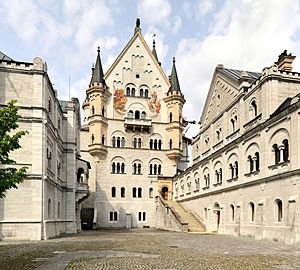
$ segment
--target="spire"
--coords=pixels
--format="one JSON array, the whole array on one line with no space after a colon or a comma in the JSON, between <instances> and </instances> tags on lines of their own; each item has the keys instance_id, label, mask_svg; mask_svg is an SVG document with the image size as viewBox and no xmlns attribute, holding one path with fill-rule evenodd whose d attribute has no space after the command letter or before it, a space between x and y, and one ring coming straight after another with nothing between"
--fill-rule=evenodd
<instances>
[{"instance_id":1,"label":"spire","mask_svg":"<svg viewBox=\"0 0 300 270\"><path fill-rule=\"evenodd\" d=\"M172 91L177 91L181 92L181 91L178 78L175 64L175 57L173 57L173 65L171 75L169 78L170 84L171 82L171 88L170 86L169 92Z\"/></svg>"},{"instance_id":2,"label":"spire","mask_svg":"<svg viewBox=\"0 0 300 270\"><path fill-rule=\"evenodd\" d=\"M95 82L97 83L101 83L105 85L104 75L103 72L101 60L100 55L100 47L98 47L97 51L97 55L95 67L92 67L92 76L90 84L94 84Z\"/></svg>"},{"instance_id":3,"label":"spire","mask_svg":"<svg viewBox=\"0 0 300 270\"><path fill-rule=\"evenodd\" d=\"M93 78L94 74L95 67L94 69L94 62L92 65L91 72L92 70L91 74L91 78L89 86L90 84L91 86Z\"/></svg>"},{"instance_id":4,"label":"spire","mask_svg":"<svg viewBox=\"0 0 300 270\"><path fill-rule=\"evenodd\" d=\"M159 63L157 54L156 50L155 46L156 48L155 43L155 38L156 34L153 34L153 44L152 53L157 62Z\"/></svg>"},{"instance_id":5,"label":"spire","mask_svg":"<svg viewBox=\"0 0 300 270\"><path fill-rule=\"evenodd\" d=\"M136 20L136 25L134 30L134 34L136 34L136 33L141 31L140 24L140 20L138 17Z\"/></svg>"}]
</instances>

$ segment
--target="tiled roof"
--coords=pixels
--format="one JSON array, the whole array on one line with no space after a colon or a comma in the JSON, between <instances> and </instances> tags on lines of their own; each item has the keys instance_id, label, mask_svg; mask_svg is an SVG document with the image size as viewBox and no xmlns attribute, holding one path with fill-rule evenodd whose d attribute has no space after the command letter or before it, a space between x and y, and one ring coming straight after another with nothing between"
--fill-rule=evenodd
<instances>
[{"instance_id":1,"label":"tiled roof","mask_svg":"<svg viewBox=\"0 0 300 270\"><path fill-rule=\"evenodd\" d=\"M0 50L0 62L1 60L8 61L15 61L13 59L6 55L2 52Z\"/></svg>"},{"instance_id":2,"label":"tiled roof","mask_svg":"<svg viewBox=\"0 0 300 270\"><path fill-rule=\"evenodd\" d=\"M237 81L241 78L242 71L243 72L245 72L251 77L255 80L259 78L261 75L261 73L255 72L245 71L232 69L224 68L219 68L219 71L224 74L228 76Z\"/></svg>"}]
</instances>

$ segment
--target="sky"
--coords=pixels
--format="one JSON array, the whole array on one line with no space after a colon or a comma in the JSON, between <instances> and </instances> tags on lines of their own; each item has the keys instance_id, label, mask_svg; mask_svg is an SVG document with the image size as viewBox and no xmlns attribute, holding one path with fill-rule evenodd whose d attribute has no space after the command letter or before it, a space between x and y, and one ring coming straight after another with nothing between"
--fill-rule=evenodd
<instances>
[{"instance_id":1,"label":"sky","mask_svg":"<svg viewBox=\"0 0 300 270\"><path fill-rule=\"evenodd\" d=\"M184 115L186 119L199 121L214 70L218 64L222 64L227 68L261 72L264 67L271 66L285 49L299 57L294 60L294 70L300 72L300 19L299 0L109 0L5 0L0 1L0 50L17 61L31 62L37 55L47 62L49 76L58 94L59 99L69 99L69 76L71 95L79 98L83 102L90 78L92 62L95 63L97 46L101 46L101 56L105 73L133 35L136 18L140 18L142 33L151 49L152 45L152 35L156 34L156 47L159 59L166 74L170 74L172 63L172 57L176 57L176 67L182 91L187 101L184 107ZM188 136L195 136L199 127L195 125L188 132Z\"/></svg>"}]
</instances>

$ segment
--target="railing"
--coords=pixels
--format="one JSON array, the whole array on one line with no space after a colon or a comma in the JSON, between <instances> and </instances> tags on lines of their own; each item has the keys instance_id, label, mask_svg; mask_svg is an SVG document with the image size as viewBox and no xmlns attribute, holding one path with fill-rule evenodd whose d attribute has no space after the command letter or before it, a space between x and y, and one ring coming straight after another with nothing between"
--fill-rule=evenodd
<instances>
[{"instance_id":1,"label":"railing","mask_svg":"<svg viewBox=\"0 0 300 270\"><path fill-rule=\"evenodd\" d=\"M152 119L138 119L127 117L125 117L125 125L143 126L147 127L151 127L152 123L151 125Z\"/></svg>"},{"instance_id":2,"label":"railing","mask_svg":"<svg viewBox=\"0 0 300 270\"><path fill-rule=\"evenodd\" d=\"M167 229L176 230L175 225L180 231L184 232L187 232L188 230L188 223L183 221L179 215L176 212L173 207L170 207L166 201L162 198L161 194L160 194L156 197L158 205L164 208L165 210L164 219L168 219L168 224L165 224L165 228ZM174 225L171 224L174 223Z\"/></svg>"}]
</instances>

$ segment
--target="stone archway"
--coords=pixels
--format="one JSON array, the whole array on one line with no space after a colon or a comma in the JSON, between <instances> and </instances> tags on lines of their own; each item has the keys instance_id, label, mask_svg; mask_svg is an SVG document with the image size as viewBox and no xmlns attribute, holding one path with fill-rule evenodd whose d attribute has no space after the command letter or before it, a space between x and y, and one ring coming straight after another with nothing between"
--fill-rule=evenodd
<instances>
[{"instance_id":1,"label":"stone archway","mask_svg":"<svg viewBox=\"0 0 300 270\"><path fill-rule=\"evenodd\" d=\"M167 186L163 186L165 187L162 187L161 192L161 194L164 200L168 200L168 193L169 191Z\"/></svg>"},{"instance_id":2,"label":"stone archway","mask_svg":"<svg viewBox=\"0 0 300 270\"><path fill-rule=\"evenodd\" d=\"M216 231L219 231L220 224L221 218L221 209L219 203L216 202L214 205L213 210L214 215L215 213L215 225Z\"/></svg>"}]
</instances>

